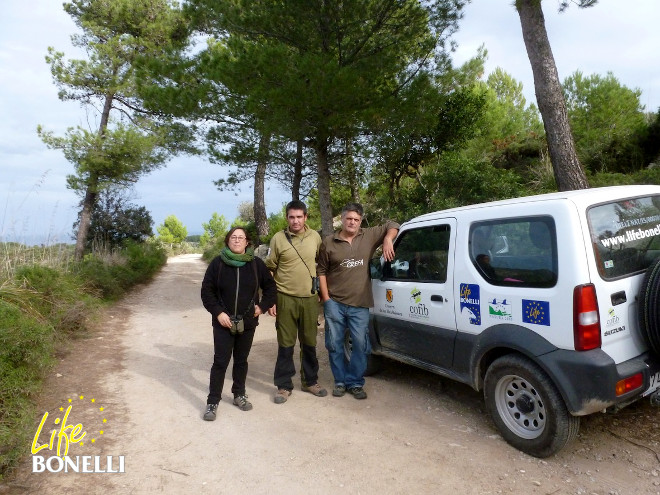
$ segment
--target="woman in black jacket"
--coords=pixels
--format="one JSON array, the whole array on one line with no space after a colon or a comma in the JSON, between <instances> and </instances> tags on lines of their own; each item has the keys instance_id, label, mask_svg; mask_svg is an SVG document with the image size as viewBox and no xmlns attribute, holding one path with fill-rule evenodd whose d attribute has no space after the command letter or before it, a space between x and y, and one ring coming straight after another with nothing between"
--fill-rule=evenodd
<instances>
[{"instance_id":1,"label":"woman in black jacket","mask_svg":"<svg viewBox=\"0 0 660 495\"><path fill-rule=\"evenodd\" d=\"M233 354L232 384L233 403L244 411L252 410L252 405L247 399L245 385L248 368L247 360L252 344L259 315L265 312L276 303L276 286L272 276L261 259L255 258L249 235L242 227L232 227L225 237L225 246L217 257L208 266L201 286L201 297L204 307L211 313L214 339L214 359L210 374L210 383L204 420L211 421L215 420L217 407L221 397L227 367ZM259 301L258 288L263 292Z\"/></svg>"}]
</instances>

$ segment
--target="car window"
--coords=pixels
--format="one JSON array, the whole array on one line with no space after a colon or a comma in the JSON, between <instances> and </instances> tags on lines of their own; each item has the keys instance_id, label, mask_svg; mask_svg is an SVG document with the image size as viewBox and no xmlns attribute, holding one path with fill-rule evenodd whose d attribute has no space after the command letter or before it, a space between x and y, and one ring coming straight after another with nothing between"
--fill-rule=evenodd
<instances>
[{"instance_id":1,"label":"car window","mask_svg":"<svg viewBox=\"0 0 660 495\"><path fill-rule=\"evenodd\" d=\"M438 225L437 226L407 230L400 235L395 246L395 258L390 262L385 264L383 273L385 278L405 280L415 280L425 282L445 282L447 278L447 265L450 234L450 225Z\"/></svg>"},{"instance_id":2,"label":"car window","mask_svg":"<svg viewBox=\"0 0 660 495\"><path fill-rule=\"evenodd\" d=\"M651 196L617 201L592 207L587 212L592 243L599 273L605 279L614 279L641 272L649 267L652 262L660 257L660 196Z\"/></svg>"},{"instance_id":3,"label":"car window","mask_svg":"<svg viewBox=\"0 0 660 495\"><path fill-rule=\"evenodd\" d=\"M537 216L535 217L521 217L483 222L477 222L471 225L469 237L469 257L483 278L493 285L528 287L553 287L557 280L557 251L555 221L549 216Z\"/></svg>"}]
</instances>

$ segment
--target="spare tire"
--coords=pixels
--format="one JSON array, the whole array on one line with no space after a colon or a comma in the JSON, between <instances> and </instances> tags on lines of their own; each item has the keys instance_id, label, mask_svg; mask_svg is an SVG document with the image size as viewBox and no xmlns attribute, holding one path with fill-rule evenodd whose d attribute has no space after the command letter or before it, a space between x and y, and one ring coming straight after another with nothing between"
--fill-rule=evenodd
<instances>
[{"instance_id":1,"label":"spare tire","mask_svg":"<svg viewBox=\"0 0 660 495\"><path fill-rule=\"evenodd\" d=\"M660 258L649 267L643 279L639 294L638 316L641 332L650 348L658 355L660 355Z\"/></svg>"}]
</instances>

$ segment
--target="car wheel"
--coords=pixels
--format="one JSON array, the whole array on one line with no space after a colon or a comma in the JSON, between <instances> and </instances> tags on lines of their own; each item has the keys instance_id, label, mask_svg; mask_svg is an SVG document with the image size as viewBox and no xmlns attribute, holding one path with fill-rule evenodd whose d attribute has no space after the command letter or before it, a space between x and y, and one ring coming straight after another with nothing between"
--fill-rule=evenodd
<instances>
[{"instance_id":1,"label":"car wheel","mask_svg":"<svg viewBox=\"0 0 660 495\"><path fill-rule=\"evenodd\" d=\"M660 355L660 258L649 267L644 277L640 288L638 310L638 318L639 324L646 341L649 346L656 354Z\"/></svg>"},{"instance_id":2,"label":"car wheel","mask_svg":"<svg viewBox=\"0 0 660 495\"><path fill-rule=\"evenodd\" d=\"M560 394L546 373L537 365L525 357L518 355L508 355L495 360L488 369L485 377L484 388L485 403L496 425L507 442L521 451L536 457L547 457L557 452L578 435L580 419L570 414Z\"/></svg>"},{"instance_id":3,"label":"car wheel","mask_svg":"<svg viewBox=\"0 0 660 495\"><path fill-rule=\"evenodd\" d=\"M367 366L365 372L365 376L372 375L376 373L381 370L382 364L382 356L376 355L370 353L367 357ZM344 352L346 361L350 361L351 356L352 352L352 341L351 343L350 333L346 330L344 341Z\"/></svg>"}]
</instances>

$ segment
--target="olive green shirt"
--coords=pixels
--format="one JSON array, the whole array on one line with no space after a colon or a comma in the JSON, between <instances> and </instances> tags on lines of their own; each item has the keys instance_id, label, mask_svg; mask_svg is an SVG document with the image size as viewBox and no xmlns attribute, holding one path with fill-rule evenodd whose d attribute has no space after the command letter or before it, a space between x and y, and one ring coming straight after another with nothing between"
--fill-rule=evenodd
<instances>
[{"instance_id":1,"label":"olive green shirt","mask_svg":"<svg viewBox=\"0 0 660 495\"><path fill-rule=\"evenodd\" d=\"M312 277L316 277L316 261L321 241L320 235L314 230L305 225L303 231L297 234L292 234L289 230L277 232L271 239L269 252L264 263L273 273L278 292L297 297L319 297L311 293L312 285ZM287 239L285 232L289 235L291 242Z\"/></svg>"}]
</instances>

